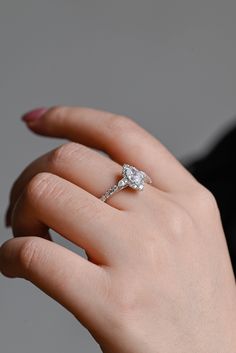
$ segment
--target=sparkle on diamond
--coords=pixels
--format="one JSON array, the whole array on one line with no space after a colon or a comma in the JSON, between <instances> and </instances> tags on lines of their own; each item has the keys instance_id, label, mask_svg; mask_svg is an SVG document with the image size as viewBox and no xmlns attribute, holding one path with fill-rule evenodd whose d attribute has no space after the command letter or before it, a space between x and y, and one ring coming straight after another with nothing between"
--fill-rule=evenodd
<instances>
[{"instance_id":1,"label":"sparkle on diamond","mask_svg":"<svg viewBox=\"0 0 236 353\"><path fill-rule=\"evenodd\" d=\"M143 184L144 180L144 176L142 172L139 171L135 168L131 166L126 166L125 165L124 170L125 175L130 182L138 187Z\"/></svg>"}]
</instances>

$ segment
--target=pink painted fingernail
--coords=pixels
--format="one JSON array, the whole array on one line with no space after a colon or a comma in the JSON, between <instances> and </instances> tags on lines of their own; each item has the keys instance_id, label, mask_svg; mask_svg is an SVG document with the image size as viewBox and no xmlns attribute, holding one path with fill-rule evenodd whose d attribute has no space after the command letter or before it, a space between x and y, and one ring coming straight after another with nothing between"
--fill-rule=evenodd
<instances>
[{"instance_id":1,"label":"pink painted fingernail","mask_svg":"<svg viewBox=\"0 0 236 353\"><path fill-rule=\"evenodd\" d=\"M6 213L5 218L5 226L8 227L11 225L11 207L9 206Z\"/></svg>"},{"instance_id":2,"label":"pink painted fingernail","mask_svg":"<svg viewBox=\"0 0 236 353\"><path fill-rule=\"evenodd\" d=\"M40 119L48 110L48 108L38 108L36 109L35 109L26 113L22 116L22 120L27 123L35 122L36 121Z\"/></svg>"}]
</instances>

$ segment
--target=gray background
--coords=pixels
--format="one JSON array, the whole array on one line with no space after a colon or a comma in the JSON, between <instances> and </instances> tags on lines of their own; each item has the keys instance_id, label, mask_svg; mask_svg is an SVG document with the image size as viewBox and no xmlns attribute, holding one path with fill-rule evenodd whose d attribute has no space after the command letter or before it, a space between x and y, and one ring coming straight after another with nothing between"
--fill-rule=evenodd
<instances>
[{"instance_id":1,"label":"gray background","mask_svg":"<svg viewBox=\"0 0 236 353\"><path fill-rule=\"evenodd\" d=\"M236 109L236 40L235 1L199 0L155 0L80 1L18 0L1 0L0 5L0 138L1 180L0 197L1 219L3 218L8 198L8 191L14 179L26 164L40 154L56 146L59 141L36 137L28 131L20 120L20 114L31 108L58 104L90 106L131 116L165 143L177 157L185 157L200 152L223 127L233 120ZM88 333L61 307L30 284L22 280L9 280L0 276L0 351L4 353L43 353L86 352L95 353L100 351ZM12 236L1 220L1 242Z\"/></svg>"}]
</instances>

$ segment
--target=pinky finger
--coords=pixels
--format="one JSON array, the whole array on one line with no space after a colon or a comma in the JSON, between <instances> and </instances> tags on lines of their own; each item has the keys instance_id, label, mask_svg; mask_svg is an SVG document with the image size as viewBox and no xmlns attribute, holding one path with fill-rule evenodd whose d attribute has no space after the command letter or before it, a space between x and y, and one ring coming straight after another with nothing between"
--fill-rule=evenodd
<instances>
[{"instance_id":1,"label":"pinky finger","mask_svg":"<svg viewBox=\"0 0 236 353\"><path fill-rule=\"evenodd\" d=\"M103 286L105 278L105 273L103 269L65 248L59 245L38 237L19 237L8 241L1 246L0 251L0 271L7 277L19 277L24 278L30 281L51 297L57 301L72 313L85 326L91 330L99 324L95 319L104 313L98 313L101 308ZM93 292L96 292L96 298L94 298Z\"/></svg>"}]
</instances>

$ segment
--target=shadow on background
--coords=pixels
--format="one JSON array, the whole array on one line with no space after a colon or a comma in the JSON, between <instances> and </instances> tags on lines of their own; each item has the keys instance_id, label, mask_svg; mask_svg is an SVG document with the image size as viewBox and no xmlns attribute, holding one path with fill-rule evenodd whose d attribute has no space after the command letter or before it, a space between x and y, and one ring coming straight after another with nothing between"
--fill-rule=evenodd
<instances>
[{"instance_id":1,"label":"shadow on background","mask_svg":"<svg viewBox=\"0 0 236 353\"><path fill-rule=\"evenodd\" d=\"M236 117L234 117L234 123L227 127L224 133L217 137L209 151L192 162L186 163L186 167L194 176L197 180L213 193L217 201L221 214L224 229L232 263L235 277L236 277L236 240L235 236L236 226L235 212L236 208L235 201L236 203L236 172L235 163L236 141Z\"/></svg>"}]
</instances>

